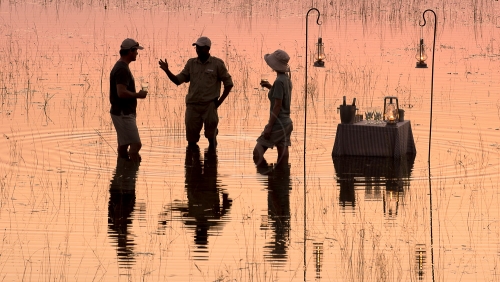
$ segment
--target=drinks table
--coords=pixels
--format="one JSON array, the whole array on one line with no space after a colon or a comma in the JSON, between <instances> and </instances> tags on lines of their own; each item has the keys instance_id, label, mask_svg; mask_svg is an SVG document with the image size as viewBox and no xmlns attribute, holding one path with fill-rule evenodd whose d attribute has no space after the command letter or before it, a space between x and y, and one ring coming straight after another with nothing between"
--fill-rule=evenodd
<instances>
[{"instance_id":1,"label":"drinks table","mask_svg":"<svg viewBox=\"0 0 500 282\"><path fill-rule=\"evenodd\" d=\"M373 124L366 121L362 121L352 124L338 124L334 145L332 153L332 157L339 156L365 156L388 157L400 158L405 155L416 155L416 149L409 119L392 125L381 123Z\"/></svg>"}]
</instances>

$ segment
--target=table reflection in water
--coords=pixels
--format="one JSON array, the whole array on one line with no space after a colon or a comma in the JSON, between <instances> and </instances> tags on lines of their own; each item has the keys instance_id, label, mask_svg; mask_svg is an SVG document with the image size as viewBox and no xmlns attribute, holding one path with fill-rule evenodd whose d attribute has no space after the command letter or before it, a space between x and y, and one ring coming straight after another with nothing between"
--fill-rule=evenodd
<instances>
[{"instance_id":1,"label":"table reflection in water","mask_svg":"<svg viewBox=\"0 0 500 282\"><path fill-rule=\"evenodd\" d=\"M410 187L410 178L414 163L415 158L414 154L409 156L400 158L380 157L347 156L337 157L333 157L334 168L336 173L337 181L340 187L339 202L342 207L352 207L356 206L356 190L364 189L364 200L368 201L372 200L377 201L382 201L384 213L387 217L393 217L397 215L400 200L404 196L404 192Z\"/></svg>"}]
</instances>

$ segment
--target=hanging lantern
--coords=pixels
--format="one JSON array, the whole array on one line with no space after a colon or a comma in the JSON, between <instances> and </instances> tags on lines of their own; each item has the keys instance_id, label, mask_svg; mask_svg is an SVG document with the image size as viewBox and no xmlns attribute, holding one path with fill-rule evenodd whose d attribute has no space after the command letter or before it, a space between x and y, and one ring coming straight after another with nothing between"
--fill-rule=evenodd
<instances>
[{"instance_id":1,"label":"hanging lantern","mask_svg":"<svg viewBox=\"0 0 500 282\"><path fill-rule=\"evenodd\" d=\"M383 118L387 123L388 124L396 124L399 120L399 111L398 98L393 96L386 96L384 99L384 114Z\"/></svg>"},{"instance_id":2,"label":"hanging lantern","mask_svg":"<svg viewBox=\"0 0 500 282\"><path fill-rule=\"evenodd\" d=\"M420 43L417 49L417 52L415 58L417 59L416 68L427 68L427 64L425 62L426 58L427 60L427 55L425 51L425 46L423 42L423 39L420 39Z\"/></svg>"},{"instance_id":3,"label":"hanging lantern","mask_svg":"<svg viewBox=\"0 0 500 282\"><path fill-rule=\"evenodd\" d=\"M315 60L316 60L314 64L315 67L324 67L324 62L325 56L324 49L324 45L320 36L318 39L318 41L316 44L316 49Z\"/></svg>"}]
</instances>

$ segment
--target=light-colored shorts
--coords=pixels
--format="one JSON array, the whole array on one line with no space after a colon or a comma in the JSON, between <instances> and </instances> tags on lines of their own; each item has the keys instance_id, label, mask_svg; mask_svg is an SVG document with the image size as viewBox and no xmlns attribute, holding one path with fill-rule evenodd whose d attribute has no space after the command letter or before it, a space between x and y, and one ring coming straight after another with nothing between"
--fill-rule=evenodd
<instances>
[{"instance_id":1,"label":"light-colored shorts","mask_svg":"<svg viewBox=\"0 0 500 282\"><path fill-rule=\"evenodd\" d=\"M283 147L287 146L291 146L291 139L290 141L291 134L293 130L293 123L291 123L286 126L280 130L272 131L270 136L269 139L265 139L263 133L259 137L257 140L257 143L265 147L270 148L274 148L274 146Z\"/></svg>"},{"instance_id":2,"label":"light-colored shorts","mask_svg":"<svg viewBox=\"0 0 500 282\"><path fill-rule=\"evenodd\" d=\"M136 114L123 115L123 114L119 115L115 115L111 114L111 118L117 134L118 144L119 146L132 144L135 143L141 143L139 135L138 128L136 122Z\"/></svg>"}]
</instances>

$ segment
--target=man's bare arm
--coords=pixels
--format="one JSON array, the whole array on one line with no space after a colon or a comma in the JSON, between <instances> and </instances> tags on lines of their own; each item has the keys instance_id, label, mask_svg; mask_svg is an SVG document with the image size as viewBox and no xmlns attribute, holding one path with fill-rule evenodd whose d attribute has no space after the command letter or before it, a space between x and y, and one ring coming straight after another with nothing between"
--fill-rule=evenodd
<instances>
[{"instance_id":1,"label":"man's bare arm","mask_svg":"<svg viewBox=\"0 0 500 282\"><path fill-rule=\"evenodd\" d=\"M144 98L146 97L148 92L146 91L141 90L137 93L127 90L127 86L123 84L117 84L117 93L119 98Z\"/></svg>"},{"instance_id":2,"label":"man's bare arm","mask_svg":"<svg viewBox=\"0 0 500 282\"><path fill-rule=\"evenodd\" d=\"M166 59L164 60L160 59L159 64L161 69L164 70L168 77L174 84L179 85L181 84L179 80L169 69L168 63Z\"/></svg>"}]
</instances>

